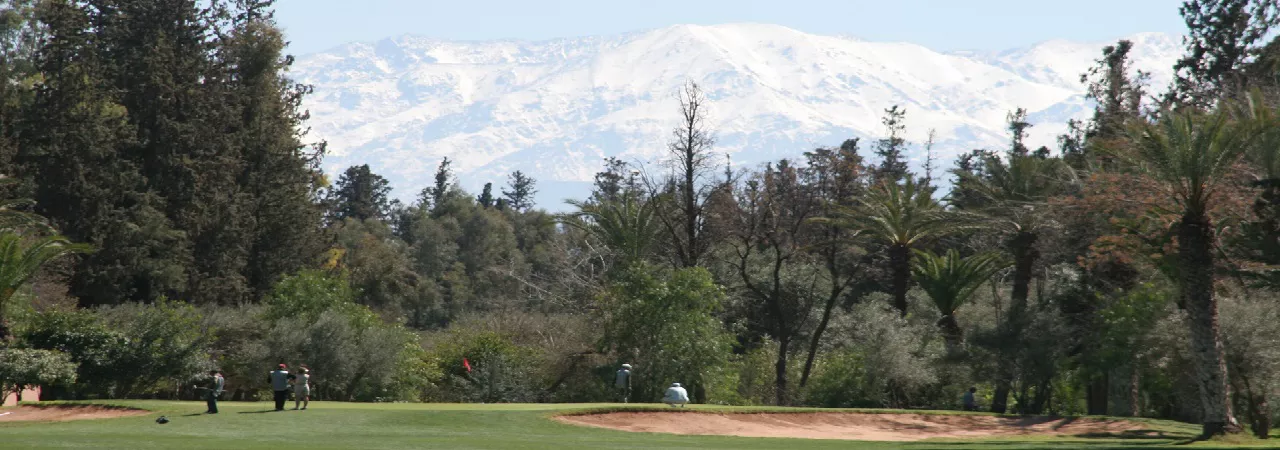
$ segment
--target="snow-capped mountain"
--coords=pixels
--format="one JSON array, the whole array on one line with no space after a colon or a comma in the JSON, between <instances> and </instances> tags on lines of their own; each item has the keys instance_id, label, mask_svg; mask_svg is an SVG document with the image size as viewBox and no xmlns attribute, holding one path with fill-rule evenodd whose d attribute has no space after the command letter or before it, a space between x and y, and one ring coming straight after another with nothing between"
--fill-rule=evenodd
<instances>
[{"instance_id":1,"label":"snow-capped mountain","mask_svg":"<svg viewBox=\"0 0 1280 450\"><path fill-rule=\"evenodd\" d=\"M298 59L293 77L316 88L305 104L311 113L312 138L329 141L326 169L332 173L363 162L391 180L397 197L408 199L429 183L441 157L451 157L464 187L473 192L486 181L503 186L506 174L519 168L539 181L539 204L556 210L563 198L586 196L586 185L608 155L634 161L661 159L678 117L677 91L687 78L701 84L709 99L710 119L719 151L729 154L734 166L758 164L861 136L866 146L883 134L882 110L896 104L907 110L908 138L919 144L931 128L937 131L936 157L945 164L972 148L999 148L1007 142L1005 114L1019 107L1029 110L1032 144L1052 146L1070 118L1086 118L1091 110L1079 79L1109 43L1045 42L1031 47L995 53L937 52L914 44L870 42L844 37L814 35L775 25L737 24L712 26L678 26L620 35L536 41L459 42L404 36L371 43L355 43ZM1172 76L1171 66L1182 51L1179 36L1149 33L1132 36L1134 67L1152 73L1152 85L1162 90Z\"/></svg>"}]
</instances>

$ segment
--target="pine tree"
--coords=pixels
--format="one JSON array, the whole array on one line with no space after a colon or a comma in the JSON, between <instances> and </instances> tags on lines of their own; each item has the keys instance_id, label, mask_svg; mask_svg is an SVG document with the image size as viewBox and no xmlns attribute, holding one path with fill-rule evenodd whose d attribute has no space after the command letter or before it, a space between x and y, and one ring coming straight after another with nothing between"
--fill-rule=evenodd
<instances>
[{"instance_id":1,"label":"pine tree","mask_svg":"<svg viewBox=\"0 0 1280 450\"><path fill-rule=\"evenodd\" d=\"M340 177L326 201L330 208L330 220L335 222L350 218L358 220L376 219L385 220L389 213L390 204L387 196L390 191L388 180L373 172L367 164L365 165L349 167Z\"/></svg>"},{"instance_id":2,"label":"pine tree","mask_svg":"<svg viewBox=\"0 0 1280 450\"><path fill-rule=\"evenodd\" d=\"M517 170L509 175L508 184L509 190L503 188L502 193L506 199L509 206L516 211L525 211L533 206L533 197L537 191L534 187L535 185L535 180L525 175L522 171Z\"/></svg>"},{"instance_id":3,"label":"pine tree","mask_svg":"<svg viewBox=\"0 0 1280 450\"><path fill-rule=\"evenodd\" d=\"M1007 127L1011 134L1011 144L1009 154L1019 156L1028 156L1029 150L1025 144L1027 134L1026 130L1032 126L1027 120L1027 111L1023 108L1018 108L1014 111L1006 115Z\"/></svg>"},{"instance_id":4,"label":"pine tree","mask_svg":"<svg viewBox=\"0 0 1280 450\"><path fill-rule=\"evenodd\" d=\"M477 198L477 203L483 208L491 208L494 204L494 197L492 193L492 183L486 183L483 187L482 192Z\"/></svg>"},{"instance_id":5,"label":"pine tree","mask_svg":"<svg viewBox=\"0 0 1280 450\"><path fill-rule=\"evenodd\" d=\"M1187 54L1175 64L1176 81L1165 97L1166 103L1203 107L1210 105L1220 98L1242 94L1245 87L1241 67L1255 56L1265 39L1280 21L1280 4L1272 0L1186 0L1179 9L1189 31L1184 40Z\"/></svg>"},{"instance_id":6,"label":"pine tree","mask_svg":"<svg viewBox=\"0 0 1280 450\"><path fill-rule=\"evenodd\" d=\"M896 105L885 110L885 115L882 119L882 124L886 127L887 135L876 143L875 153L880 159L879 165L874 171L874 179L877 183L881 182L894 183L902 181L908 174L908 167L903 155L906 144L903 134L905 129L905 111Z\"/></svg>"},{"instance_id":7,"label":"pine tree","mask_svg":"<svg viewBox=\"0 0 1280 450\"><path fill-rule=\"evenodd\" d=\"M437 207L445 202L453 185L452 180L451 162L448 157L444 157L440 163L434 177L435 182L430 194L434 205Z\"/></svg>"},{"instance_id":8,"label":"pine tree","mask_svg":"<svg viewBox=\"0 0 1280 450\"><path fill-rule=\"evenodd\" d=\"M230 81L235 106L240 112L236 118L236 144L243 147L243 163L238 179L243 193L249 196L247 206L239 213L248 219L250 240L244 274L252 298L260 298L283 275L295 272L317 256L322 249L317 237L322 210L315 201L321 174L317 167L325 149L323 144L311 146L303 144L306 112L301 109L302 98L311 92L311 87L293 83L285 75L294 58L283 56L285 42L282 33L270 20L269 2L255 1L241 5L231 37L223 42L220 54L223 64L231 68Z\"/></svg>"},{"instance_id":9,"label":"pine tree","mask_svg":"<svg viewBox=\"0 0 1280 450\"><path fill-rule=\"evenodd\" d=\"M45 216L72 241L91 243L98 250L77 264L70 291L84 304L113 304L129 299L153 299L163 295L178 295L185 289L187 240L164 213L165 201L151 188L144 174L144 163L122 150L137 147L127 109L117 102L116 90L104 76L112 71L97 39L91 32L94 14L86 7L63 0L43 2L36 12L49 37L36 54L36 64L44 80L36 86L36 96L26 119L33 125L22 137L18 162L35 183L36 212Z\"/></svg>"}]
</instances>

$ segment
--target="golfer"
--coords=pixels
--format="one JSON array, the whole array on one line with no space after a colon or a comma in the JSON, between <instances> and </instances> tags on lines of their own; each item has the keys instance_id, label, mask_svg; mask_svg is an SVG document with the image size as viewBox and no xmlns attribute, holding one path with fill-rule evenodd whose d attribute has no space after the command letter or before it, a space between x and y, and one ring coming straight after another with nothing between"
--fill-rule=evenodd
<instances>
[{"instance_id":1,"label":"golfer","mask_svg":"<svg viewBox=\"0 0 1280 450\"><path fill-rule=\"evenodd\" d=\"M975 394L976 394L976 387L972 387L966 392L965 392L962 398L963 408L966 411L976 411L977 409Z\"/></svg>"},{"instance_id":2,"label":"golfer","mask_svg":"<svg viewBox=\"0 0 1280 450\"><path fill-rule=\"evenodd\" d=\"M628 403L631 392L631 364L622 364L620 369L616 372L615 381L615 388L619 389L622 393L623 403Z\"/></svg>"},{"instance_id":3,"label":"golfer","mask_svg":"<svg viewBox=\"0 0 1280 450\"><path fill-rule=\"evenodd\" d=\"M207 402L207 409L206 414L218 414L217 401L223 390L225 383L225 379L218 370L211 370L209 373L210 376L209 385L206 389L205 395Z\"/></svg>"},{"instance_id":4,"label":"golfer","mask_svg":"<svg viewBox=\"0 0 1280 450\"><path fill-rule=\"evenodd\" d=\"M683 408L689 401L688 395L686 389L682 387L680 383L673 383L667 390L662 401L672 407L679 406Z\"/></svg>"},{"instance_id":5,"label":"golfer","mask_svg":"<svg viewBox=\"0 0 1280 450\"><path fill-rule=\"evenodd\" d=\"M270 372L268 379L273 391L276 411L283 411L285 403L287 400L289 392L289 385L288 381L289 375L286 364L279 364L277 370Z\"/></svg>"},{"instance_id":6,"label":"golfer","mask_svg":"<svg viewBox=\"0 0 1280 450\"><path fill-rule=\"evenodd\" d=\"M309 381L309 369L305 367L301 367L294 380L295 410L299 410L299 405L301 402L301 410L306 410L309 403L309 394L310 390Z\"/></svg>"}]
</instances>

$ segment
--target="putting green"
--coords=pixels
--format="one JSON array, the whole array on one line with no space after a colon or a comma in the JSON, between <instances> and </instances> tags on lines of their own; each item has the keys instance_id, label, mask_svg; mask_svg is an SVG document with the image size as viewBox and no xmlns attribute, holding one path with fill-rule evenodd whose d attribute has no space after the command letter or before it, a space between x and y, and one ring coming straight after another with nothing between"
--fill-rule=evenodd
<instances>
[{"instance_id":1,"label":"putting green","mask_svg":"<svg viewBox=\"0 0 1280 450\"><path fill-rule=\"evenodd\" d=\"M1063 436L1006 436L934 439L910 442L870 442L838 440L686 435L632 432L568 424L554 419L557 415L590 412L662 410L666 407L599 404L554 405L550 404L373 404L314 402L307 411L273 412L270 403L221 402L219 415L203 415L204 405L198 402L120 401L111 404L150 410L150 415L117 418L55 422L0 422L0 448L228 449L232 448L373 449L439 448L456 449L568 448L573 449L709 448L732 449L978 449L1150 448L1183 443L1196 432L1197 426L1164 421L1141 420L1153 433L1097 433ZM812 412L818 410L698 407L693 411L714 412ZM1266 442L1243 440L1236 446L1214 441L1191 444L1196 448L1266 447ZM154 422L161 414L172 420L163 426Z\"/></svg>"}]
</instances>

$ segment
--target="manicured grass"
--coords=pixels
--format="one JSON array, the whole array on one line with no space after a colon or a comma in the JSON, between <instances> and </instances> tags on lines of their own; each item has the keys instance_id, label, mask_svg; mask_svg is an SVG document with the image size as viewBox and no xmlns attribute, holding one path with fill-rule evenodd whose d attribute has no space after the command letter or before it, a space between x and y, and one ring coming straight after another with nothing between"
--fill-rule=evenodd
<instances>
[{"instance_id":1,"label":"manicured grass","mask_svg":"<svg viewBox=\"0 0 1280 450\"><path fill-rule=\"evenodd\" d=\"M467 449L639 449L662 448L689 449L952 449L1094 449L1180 447L1209 448L1269 447L1279 443L1233 437L1232 442L1202 442L1180 446L1198 430L1197 426L1164 421L1144 421L1172 438L1126 438L1115 436L1057 438L1052 437L1002 438L975 440L936 440L905 443L667 435L656 433L636 433L572 426L549 419L558 414L596 410L634 410L636 406L601 404L582 405L370 404L316 402L306 411L273 412L269 402L247 403L221 402L219 415L201 415L205 405L196 402L118 401L110 404L147 409L154 414L135 417L55 423L0 422L0 448L239 449L267 448L328 449L393 449L424 448ZM698 410L741 412L780 409L697 407ZM164 426L153 422L161 414L172 420ZM806 409L789 409L785 411L815 411Z\"/></svg>"}]
</instances>

